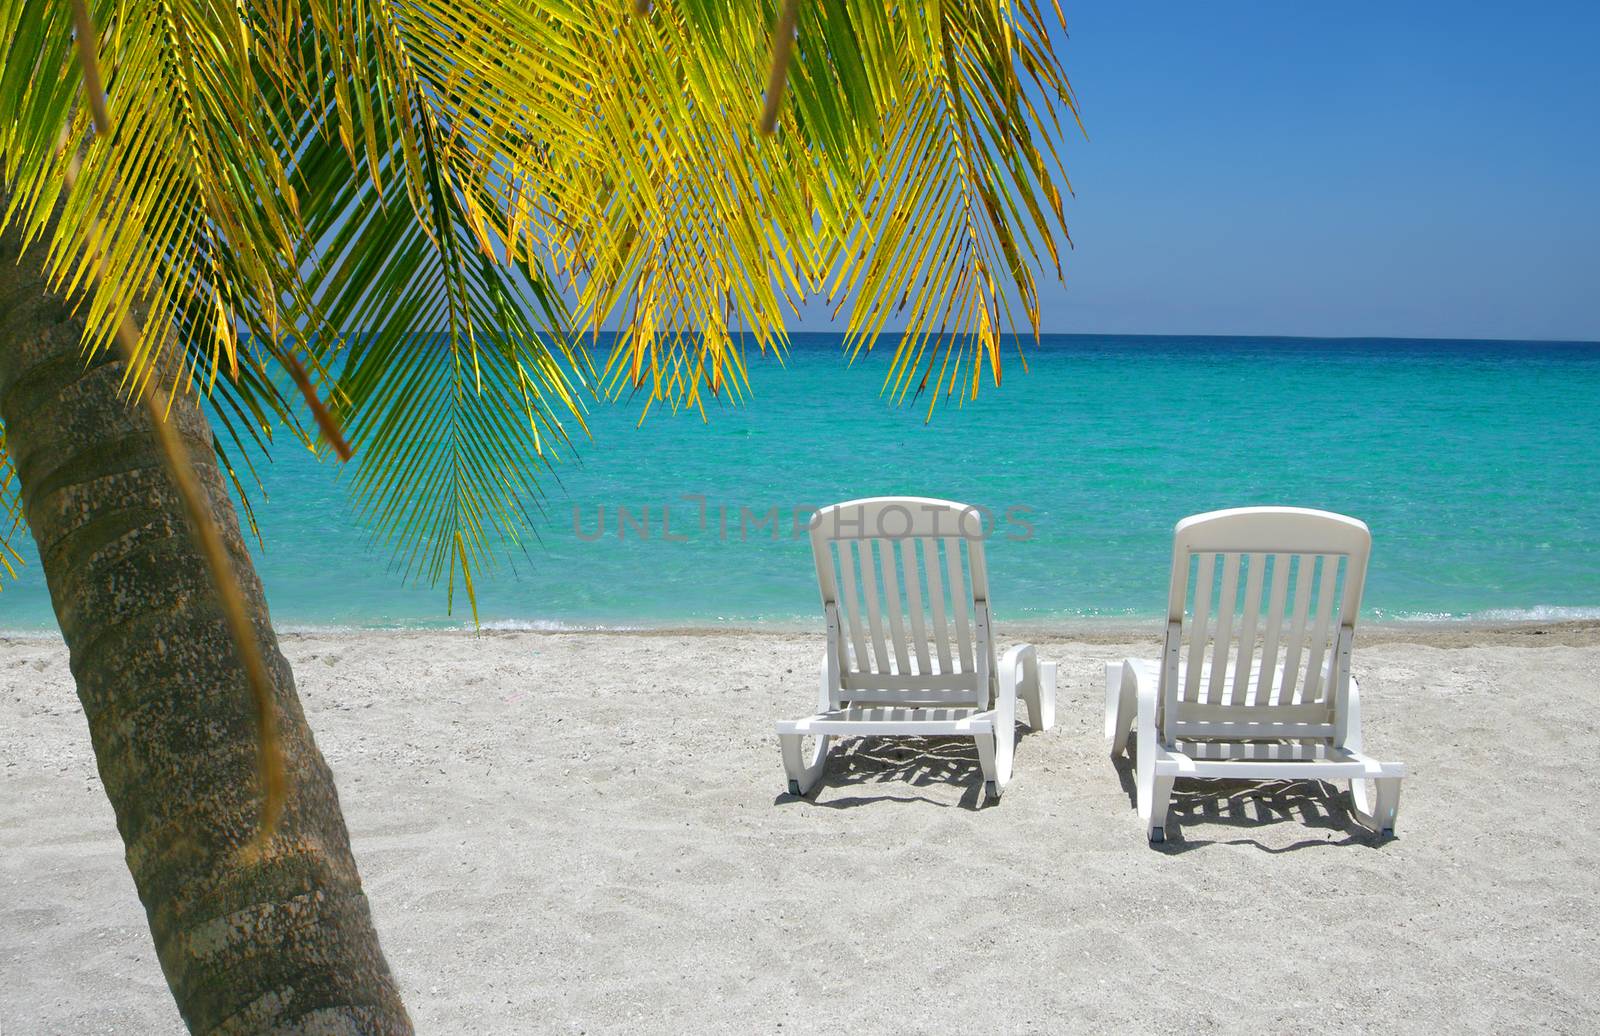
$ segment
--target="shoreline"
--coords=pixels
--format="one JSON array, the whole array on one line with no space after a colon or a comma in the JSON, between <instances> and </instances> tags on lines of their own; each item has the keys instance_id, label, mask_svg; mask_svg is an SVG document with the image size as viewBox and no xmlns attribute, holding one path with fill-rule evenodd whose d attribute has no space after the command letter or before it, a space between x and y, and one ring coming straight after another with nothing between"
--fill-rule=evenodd
<instances>
[{"instance_id":1,"label":"shoreline","mask_svg":"<svg viewBox=\"0 0 1600 1036\"><path fill-rule=\"evenodd\" d=\"M282 626L276 630L280 642L295 642L327 638L394 640L441 638L511 639L520 637L765 638L782 639L822 635L818 624L800 622L728 625L535 626L427 627ZM1482 645L1520 646L1600 646L1600 619L1497 621L1450 619L1442 620L1368 620L1358 626L1358 643L1406 643L1442 647L1462 647ZM1158 640L1162 622L1157 618L1121 620L1087 619L997 622L996 631L1000 642L1035 641L1046 643L1112 644ZM0 630L0 645L61 642L58 630Z\"/></svg>"}]
</instances>

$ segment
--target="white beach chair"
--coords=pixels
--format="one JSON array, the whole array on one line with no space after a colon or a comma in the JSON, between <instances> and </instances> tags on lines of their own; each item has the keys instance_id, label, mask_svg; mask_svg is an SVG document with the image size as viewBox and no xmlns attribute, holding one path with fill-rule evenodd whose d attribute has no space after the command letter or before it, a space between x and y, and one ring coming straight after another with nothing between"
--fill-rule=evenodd
<instances>
[{"instance_id":1,"label":"white beach chair","mask_svg":"<svg viewBox=\"0 0 1600 1036\"><path fill-rule=\"evenodd\" d=\"M1163 841L1173 781L1179 777L1260 780L1291 779L1349 780L1355 815L1362 824L1385 836L1394 833L1403 765L1376 761L1362 753L1359 688L1350 674L1351 650L1372 538L1364 522L1338 514L1290 507L1254 507L1216 511L1186 518L1176 525L1164 649L1160 660L1131 659L1106 665L1106 732L1114 757L1124 752L1131 728L1137 731L1135 767L1138 811L1151 842ZM1376 809L1369 808L1366 781L1376 782Z\"/></svg>"},{"instance_id":2,"label":"white beach chair","mask_svg":"<svg viewBox=\"0 0 1600 1036\"><path fill-rule=\"evenodd\" d=\"M989 797L999 798L1011 776L1017 695L1027 701L1029 725L1042 731L1054 724L1056 665L1038 660L1032 645L1012 647L995 666L981 514L976 509L948 501L910 497L883 497L845 502L819 511L811 524L811 538L828 639L821 663L817 714L776 724L791 794L808 793L821 776L833 737L885 735L956 735L974 738ZM806 736L816 739L808 760L801 749Z\"/></svg>"}]
</instances>

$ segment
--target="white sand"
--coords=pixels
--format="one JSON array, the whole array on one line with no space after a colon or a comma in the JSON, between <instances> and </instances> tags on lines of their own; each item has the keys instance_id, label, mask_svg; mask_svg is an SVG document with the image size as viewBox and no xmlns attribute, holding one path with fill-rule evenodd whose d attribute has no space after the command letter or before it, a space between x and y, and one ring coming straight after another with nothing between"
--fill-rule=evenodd
<instances>
[{"instance_id":1,"label":"white sand","mask_svg":"<svg viewBox=\"0 0 1600 1036\"><path fill-rule=\"evenodd\" d=\"M1000 806L980 809L975 754L958 743L867 744L839 753L814 803L786 796L771 721L813 703L818 636L760 634L305 635L285 640L313 726L336 775L381 938L423 1033L921 1031L1037 1032L1328 1025L1370 1030L1593 1031L1600 1026L1596 710L1600 702L1600 632L1575 626L1542 632L1363 633L1356 650L1371 752L1409 764L1398 840L1375 846L1324 785L1291 784L1260 792L1183 783L1170 845L1146 847L1126 789L1101 742L1100 660L1154 647L1149 638L1047 641L1045 655L1061 662L1061 725L1020 741L1015 781ZM126 870L59 641L0 641L0 1034L181 1032Z\"/></svg>"}]
</instances>

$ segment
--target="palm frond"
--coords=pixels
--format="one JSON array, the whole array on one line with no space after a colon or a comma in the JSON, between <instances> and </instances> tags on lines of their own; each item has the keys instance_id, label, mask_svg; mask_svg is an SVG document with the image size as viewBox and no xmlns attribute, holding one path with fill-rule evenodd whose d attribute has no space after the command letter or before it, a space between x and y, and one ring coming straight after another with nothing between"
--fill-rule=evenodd
<instances>
[{"instance_id":1,"label":"palm frond","mask_svg":"<svg viewBox=\"0 0 1600 1036\"><path fill-rule=\"evenodd\" d=\"M1062 273L1056 235L1066 241L1059 107L1076 115L1076 101L1050 45L1048 25L1035 0L886 5L863 0L801 3L792 73L774 137L755 132L778 6L685 1L654 6L644 18L620 10L596 12L589 87L578 110L587 128L577 149L562 150L570 135L511 163L512 176L545 183L549 218L524 227L530 251L547 250L577 296L579 325L620 324L601 381L609 396L638 393L646 403L702 407L702 392L740 394L747 389L740 328L762 349L784 344L788 319L809 296L823 293L845 317L850 354L870 350L895 321L904 325L884 385L897 402L931 387L928 412L939 399L975 394L984 376L999 382L1005 332L1040 327L1035 267Z\"/></svg>"},{"instance_id":2,"label":"palm frond","mask_svg":"<svg viewBox=\"0 0 1600 1036\"><path fill-rule=\"evenodd\" d=\"M322 34L305 41L304 67L329 66L337 88L292 100L301 108L290 176L304 197L306 250L319 257L301 273L306 292L293 309L294 326L357 450L352 491L406 574L463 589L476 612L471 570L489 567L498 552L517 549L544 469L571 445L567 421L583 429L582 377L563 300L549 283L537 257L508 255L501 219L487 126L495 126L493 91L486 84L466 91L461 70L438 57L459 53L460 40L491 27L450 23L451 6L375 7L366 32L340 24L341 38L328 30L340 5L328 5ZM352 157L365 175L350 176Z\"/></svg>"},{"instance_id":3,"label":"palm frond","mask_svg":"<svg viewBox=\"0 0 1600 1036\"><path fill-rule=\"evenodd\" d=\"M783 351L786 314L814 288L821 260L801 168L811 161L800 136L763 142L753 120L765 67L766 35L732 32L747 23L733 19L702 35L685 12L664 3L642 17L621 6L595 5L562 19L560 47L530 31L497 48L494 68L475 75L500 79L510 107L485 126L527 125L526 132L477 137L474 153L494 150L502 159L487 179L497 212L511 214L499 225L514 254L545 257L576 300L575 323L593 332L611 322L621 326L596 382L609 397L642 391L647 401L701 409L704 394L739 397L748 387L740 344ZM514 84L545 81L554 71L568 92L544 91L543 104L532 103Z\"/></svg>"},{"instance_id":4,"label":"palm frond","mask_svg":"<svg viewBox=\"0 0 1600 1036\"><path fill-rule=\"evenodd\" d=\"M582 426L581 385L568 372L574 367L559 301L535 280L478 252L468 212L454 192L436 191L431 222L423 224L406 203L402 178L387 178L383 193L367 181L320 174L321 162L337 168L341 156L313 141L296 172L317 186L307 192L320 216L307 218L322 258L306 279L321 289L313 301L325 327L351 329L318 344L317 361L331 376L331 397L357 450L352 488L372 518L379 536L394 545L408 574L453 581L459 565L465 589L470 567L486 565L498 547L516 542L542 466L560 455L570 441L565 419Z\"/></svg>"},{"instance_id":5,"label":"palm frond","mask_svg":"<svg viewBox=\"0 0 1600 1036\"><path fill-rule=\"evenodd\" d=\"M1037 337L1041 320L1033 270L1047 261L1058 278L1063 274L1055 234L1070 243L1058 181L1068 184L1060 159L1062 128L1054 113L1057 105L1076 115L1076 101L1049 44L1048 26L1033 0L1012 4L976 1L897 6L869 4L818 5L811 36L840 68L842 43L858 42L860 75L838 76L823 84L853 94L854 109L872 105L871 138L848 157L861 164L852 181L861 185L855 225L836 224L833 237L841 244L827 273L826 292L837 314L847 310L847 348L853 356L871 349L894 319L903 324L883 386L897 403L929 389L928 414L942 398L975 396L986 372L996 385L1001 377L1003 336L1023 325ZM796 97L825 108L829 91L800 87ZM798 83L805 84L812 75L802 63ZM854 30L828 29L833 18ZM809 47L802 23L801 49Z\"/></svg>"},{"instance_id":6,"label":"palm frond","mask_svg":"<svg viewBox=\"0 0 1600 1036\"><path fill-rule=\"evenodd\" d=\"M247 443L264 448L279 424L302 435L286 401L258 367L240 362L234 312L242 296L271 298L282 279L262 270L289 238L293 212L260 204L262 183L282 179L250 86L248 65L239 71L238 55L249 51L249 32L236 9L203 4L97 5L98 24L113 24L101 45L106 81L119 121L112 133L88 138L88 114L80 103L83 79L73 48L71 4L9 3L0 8L0 31L10 43L0 50L0 105L11 117L0 129L0 175L10 195L4 220L21 222L27 241L36 240L56 218L58 229L49 243L56 286L73 295L92 285L88 256L101 256L99 287L86 292L79 307L88 324L86 352L106 348L122 316L136 309L147 324L175 326L177 335L147 335L133 379L140 384L158 367L158 351L175 342L185 350L185 363L165 366L190 389L198 382L215 393L222 432L216 447L254 529L250 497L258 481L241 479L232 460L245 456ZM77 188L58 210L57 200L74 152L81 160ZM90 234L104 235L90 250Z\"/></svg>"},{"instance_id":7,"label":"palm frond","mask_svg":"<svg viewBox=\"0 0 1600 1036\"><path fill-rule=\"evenodd\" d=\"M250 30L234 5L177 0L159 5L99 3L94 14L103 34L98 47L114 124L109 133L88 135L84 112L74 104L83 78L73 62L63 5L20 4L24 22L42 23L42 48L35 52L58 80L56 89L22 90L26 113L13 130L40 136L52 122L64 147L6 146L6 174L26 208L25 227L31 236L43 231L68 162L81 156L81 173L62 210L50 251L55 285L69 295L82 294L86 349L106 348L121 320L139 305L145 320L159 327L175 323L185 302L204 307L205 318L182 341L203 341L210 360L204 375L213 382L219 368L234 374L238 365L233 315L243 300L270 305L294 284L299 219L248 57ZM162 366L148 351L163 349L168 335L146 335L134 374L141 379ZM14 41L3 78L30 58ZM98 256L99 286L93 288L89 255ZM196 376L196 363L167 367Z\"/></svg>"},{"instance_id":8,"label":"palm frond","mask_svg":"<svg viewBox=\"0 0 1600 1036\"><path fill-rule=\"evenodd\" d=\"M687 409L750 392L745 349L784 351L789 321L816 295L845 315L850 354L869 351L894 324L903 325L883 386L891 400L966 398L1000 377L1005 331L1040 327L1035 270L1061 271L1063 111L1077 112L1038 0L946 0L922 6L831 0L801 2L783 97L766 98L779 4L673 0L649 6L538 0L500 6L461 0L319 0L95 2L112 131L89 133L66 5L0 0L0 138L0 172L12 199L3 218L43 235L71 157L83 164L50 242L55 283L81 299L89 348L101 348L130 306L177 335L147 335L146 351L180 342L182 365L136 357L130 391L161 370L178 371L170 387L211 393L228 445L223 461L243 492L250 460L280 426L311 443L283 372L304 366L311 398L324 397L356 448L353 494L407 572L471 591L471 571L517 543L545 465L568 451L588 391ZM621 326L597 365L576 342L607 324ZM101 261L94 279L86 266L91 234ZM773 109L775 133L759 132L763 105Z\"/></svg>"},{"instance_id":9,"label":"palm frond","mask_svg":"<svg viewBox=\"0 0 1600 1036\"><path fill-rule=\"evenodd\" d=\"M543 458L566 439L560 410L582 422L566 308L533 256L514 256L490 240L494 152L464 129L488 102L478 86L462 86L460 32L439 19L448 7L298 3L239 6L181 2L161 5L100 4L94 9L113 131L91 136L75 98L81 84L65 5L6 4L0 16L12 44L0 49L0 107L20 114L0 138L0 168L14 200L7 214L36 239L50 223L53 199L75 150L82 166L50 242L55 284L82 299L87 349L102 348L123 315L136 307L148 327L172 326L177 335L145 335L129 379L135 393L157 369L178 371L168 389L211 393L222 461L253 525L250 455L266 450L278 425L309 443L279 372L309 366L311 394L326 393L363 450L351 486L376 527L414 574L471 587L468 565L485 565L497 547L514 543ZM170 340L183 343L184 364L162 364L154 351ZM448 435L419 436L425 420L442 419ZM97 280L89 276L90 233L98 234Z\"/></svg>"}]
</instances>

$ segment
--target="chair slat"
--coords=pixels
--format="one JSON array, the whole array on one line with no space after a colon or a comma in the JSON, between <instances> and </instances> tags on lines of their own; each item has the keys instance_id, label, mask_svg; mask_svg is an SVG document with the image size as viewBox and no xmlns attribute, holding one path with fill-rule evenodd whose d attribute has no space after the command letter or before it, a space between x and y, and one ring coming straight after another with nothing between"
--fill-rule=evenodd
<instances>
[{"instance_id":1,"label":"chair slat","mask_svg":"<svg viewBox=\"0 0 1600 1036\"><path fill-rule=\"evenodd\" d=\"M1285 761L1299 761L1333 759L1348 761L1351 757L1347 750L1336 748L1325 743L1315 742L1232 743L1196 741L1179 741L1175 748L1197 760Z\"/></svg>"},{"instance_id":2,"label":"chair slat","mask_svg":"<svg viewBox=\"0 0 1600 1036\"><path fill-rule=\"evenodd\" d=\"M848 631L854 652L853 664L849 667L854 671L870 671L870 657L867 651L856 585L854 551L854 543L848 540L839 540L837 545L840 579L839 592L846 605Z\"/></svg>"},{"instance_id":3,"label":"chair slat","mask_svg":"<svg viewBox=\"0 0 1600 1036\"><path fill-rule=\"evenodd\" d=\"M1292 563L1292 556L1285 554L1272 555L1273 578L1270 587L1261 658L1261 673L1256 685L1256 692L1252 704L1260 706L1272 704L1282 626L1285 609L1285 600ZM1288 704L1280 698L1279 704Z\"/></svg>"},{"instance_id":4,"label":"chair slat","mask_svg":"<svg viewBox=\"0 0 1600 1036\"><path fill-rule=\"evenodd\" d=\"M1183 701L1196 701L1207 642L1212 590L1214 581L1217 555L1213 552L1194 555L1198 560L1188 656Z\"/></svg>"},{"instance_id":5,"label":"chair slat","mask_svg":"<svg viewBox=\"0 0 1600 1036\"><path fill-rule=\"evenodd\" d=\"M1266 555L1252 553L1242 557L1248 569L1244 594L1244 612L1240 628L1233 680L1224 687L1227 704L1245 705L1252 670Z\"/></svg>"},{"instance_id":6,"label":"chair slat","mask_svg":"<svg viewBox=\"0 0 1600 1036\"><path fill-rule=\"evenodd\" d=\"M930 661L922 597L923 590L918 561L917 540L907 537L900 540L900 551L908 616L919 673L928 674L932 672Z\"/></svg>"},{"instance_id":7,"label":"chair slat","mask_svg":"<svg viewBox=\"0 0 1600 1036\"><path fill-rule=\"evenodd\" d=\"M1300 554L1295 556L1293 616L1283 664L1283 682L1279 693L1281 704L1293 704L1304 701L1303 697L1297 698L1295 693L1299 682L1300 657L1302 653L1309 609L1309 603L1314 593L1315 555Z\"/></svg>"},{"instance_id":8,"label":"chair slat","mask_svg":"<svg viewBox=\"0 0 1600 1036\"><path fill-rule=\"evenodd\" d=\"M1303 691L1303 700L1308 702L1317 701L1321 696L1322 687L1321 674L1324 657L1327 653L1333 607L1334 593L1340 558L1335 555L1321 555L1321 559L1316 620L1310 642L1310 652L1304 676Z\"/></svg>"},{"instance_id":9,"label":"chair slat","mask_svg":"<svg viewBox=\"0 0 1600 1036\"><path fill-rule=\"evenodd\" d=\"M1210 702L1220 702L1222 689L1226 675L1231 644L1232 625L1237 604L1237 587L1240 562L1240 555L1236 553L1226 553L1223 562L1223 582L1217 606L1218 611L1217 628L1212 646L1210 680L1204 700Z\"/></svg>"},{"instance_id":10,"label":"chair slat","mask_svg":"<svg viewBox=\"0 0 1600 1036\"><path fill-rule=\"evenodd\" d=\"M1327 714L1325 706L1321 704L1252 707L1248 706L1225 706L1212 704L1182 703L1175 713L1176 720L1190 722L1209 721L1256 722L1269 725L1299 720L1308 722L1327 723Z\"/></svg>"},{"instance_id":11,"label":"chair slat","mask_svg":"<svg viewBox=\"0 0 1600 1036\"><path fill-rule=\"evenodd\" d=\"M864 601L863 607L868 625L874 661L873 668L874 672L889 673L891 669L884 633L882 613L883 607L879 597L877 564L874 555L878 540L864 539L857 542L858 561L860 568L860 584L863 589Z\"/></svg>"},{"instance_id":12,"label":"chair slat","mask_svg":"<svg viewBox=\"0 0 1600 1036\"><path fill-rule=\"evenodd\" d=\"M930 603L934 622L934 642L939 663L939 672L944 675L953 671L946 614L943 581L938 541L932 538L923 538L921 542Z\"/></svg>"},{"instance_id":13,"label":"chair slat","mask_svg":"<svg viewBox=\"0 0 1600 1036\"><path fill-rule=\"evenodd\" d=\"M875 699L912 701L945 699L971 701L977 696L971 686L970 674L956 673L947 675L851 674L842 680L843 688L851 700L871 700Z\"/></svg>"},{"instance_id":14,"label":"chair slat","mask_svg":"<svg viewBox=\"0 0 1600 1036\"><path fill-rule=\"evenodd\" d=\"M878 541L878 547L889 632L898 673L905 674L911 671L901 604L902 581L898 570L895 541L886 539Z\"/></svg>"},{"instance_id":15,"label":"chair slat","mask_svg":"<svg viewBox=\"0 0 1600 1036\"><path fill-rule=\"evenodd\" d=\"M972 649L972 635L967 603L969 592L966 580L963 575L962 540L956 537L945 537L945 550L955 631L957 635L961 672L975 672Z\"/></svg>"}]
</instances>

